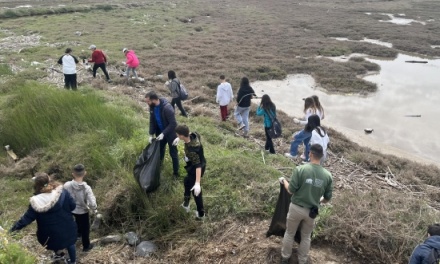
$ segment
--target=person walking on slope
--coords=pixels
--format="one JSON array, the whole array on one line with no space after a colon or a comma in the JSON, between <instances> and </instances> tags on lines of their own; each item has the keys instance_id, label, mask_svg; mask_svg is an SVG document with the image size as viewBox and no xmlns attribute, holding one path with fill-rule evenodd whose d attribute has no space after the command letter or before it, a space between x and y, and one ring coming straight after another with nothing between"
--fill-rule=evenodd
<instances>
[{"instance_id":1,"label":"person walking on slope","mask_svg":"<svg viewBox=\"0 0 440 264\"><path fill-rule=\"evenodd\" d=\"M234 96L233 97L232 87L230 83L225 80L225 76L221 74L220 79L221 83L219 84L217 88L216 101L220 106L221 119L222 121L226 121L228 114L228 106L229 104L232 100Z\"/></svg>"},{"instance_id":2,"label":"person walking on slope","mask_svg":"<svg viewBox=\"0 0 440 264\"><path fill-rule=\"evenodd\" d=\"M126 68L125 75L128 80L130 75L130 70L132 71L135 78L138 79L138 75L137 74L136 69L139 65L139 61L138 58L135 53L134 50L129 50L126 48L124 48L123 51L126 57L126 63L125 61Z\"/></svg>"},{"instance_id":3,"label":"person walking on slope","mask_svg":"<svg viewBox=\"0 0 440 264\"><path fill-rule=\"evenodd\" d=\"M309 144L311 145L316 144L320 144L323 149L323 156L321 159L320 164L323 166L327 158L327 149L329 142L329 137L327 131L323 127L319 126L317 126L312 132L312 133Z\"/></svg>"},{"instance_id":4,"label":"person walking on slope","mask_svg":"<svg viewBox=\"0 0 440 264\"><path fill-rule=\"evenodd\" d=\"M182 207L188 212L190 212L190 196L192 192L197 208L196 215L196 219L203 219L205 215L201 188L200 184L206 168L206 161L202 144L201 143L201 139L199 134L195 132L191 133L186 125L178 125L175 130L178 138L184 142L185 146L184 146L186 166L187 175L184 180L184 200Z\"/></svg>"},{"instance_id":5,"label":"person walking on slope","mask_svg":"<svg viewBox=\"0 0 440 264\"><path fill-rule=\"evenodd\" d=\"M165 84L168 88L170 91L172 99L171 101L171 105L174 109L176 104L180 111L182 116L187 117L187 112L186 114L184 107L183 109L182 103L180 97L180 80L176 77L176 73L174 71L170 70L168 73L169 82L168 80Z\"/></svg>"},{"instance_id":6,"label":"person walking on slope","mask_svg":"<svg viewBox=\"0 0 440 264\"><path fill-rule=\"evenodd\" d=\"M253 89L250 85L248 77L243 77L241 81L240 87L237 94L237 105L235 110L234 115L238 123L238 129L240 130L244 129L243 137L248 137L249 129L249 115L251 100L256 95Z\"/></svg>"},{"instance_id":7,"label":"person walking on slope","mask_svg":"<svg viewBox=\"0 0 440 264\"><path fill-rule=\"evenodd\" d=\"M317 216L320 203L327 203L332 197L333 185L331 172L329 172L320 165L320 160L324 154L321 145L315 144L310 147L310 156L311 162L294 168L291 178L289 182L283 177L279 178L280 182L288 192L292 194L289 210L286 221L286 229L282 243L281 258L281 264L288 264L292 253L292 249L295 233L300 225L301 241L298 250L298 264L304 264L308 263L308 253L310 249L311 235L314 228L314 218Z\"/></svg>"},{"instance_id":8,"label":"person walking on slope","mask_svg":"<svg viewBox=\"0 0 440 264\"><path fill-rule=\"evenodd\" d=\"M90 251L94 246L94 245L90 243L90 229L89 208L95 212L96 215L97 209L96 199L92 190L90 186L83 180L87 173L83 164L78 164L74 166L72 174L73 180L69 181L64 184L64 189L66 189L73 198L75 200L76 206L75 210L72 212L76 222L78 229L78 233L81 234L82 238L83 251L86 252Z\"/></svg>"},{"instance_id":9,"label":"person walking on slope","mask_svg":"<svg viewBox=\"0 0 440 264\"><path fill-rule=\"evenodd\" d=\"M160 157L163 164L166 144L168 143L169 149L169 153L171 157L173 166L173 175L175 179L179 179L179 168L178 151L177 146L179 139L176 135L175 129L177 124L173 107L168 102L165 98L159 98L157 94L152 90L145 95L145 101L149 106L150 117L149 122L149 143L152 143L154 136L160 141Z\"/></svg>"},{"instance_id":10,"label":"person walking on slope","mask_svg":"<svg viewBox=\"0 0 440 264\"><path fill-rule=\"evenodd\" d=\"M65 88L68 89L77 90L77 78L76 65L79 61L75 56L71 55L72 51L72 49L71 48L67 48L64 55L59 58L58 63L59 64L63 66L63 72L64 76Z\"/></svg>"},{"instance_id":11,"label":"person walking on slope","mask_svg":"<svg viewBox=\"0 0 440 264\"><path fill-rule=\"evenodd\" d=\"M320 126L320 120L319 116L315 115L310 115L312 116L309 116L306 124L304 128L293 135L293 140L292 140L289 153L285 153L285 156L289 158L295 158L298 153L298 148L300 144L304 143L304 152L302 156L301 157L304 161L308 161L309 159L310 140L312 135L312 131L316 129L316 128Z\"/></svg>"},{"instance_id":12,"label":"person walking on slope","mask_svg":"<svg viewBox=\"0 0 440 264\"><path fill-rule=\"evenodd\" d=\"M275 153L274 147L272 139L269 135L268 131L272 126L272 119L276 119L276 108L275 104L271 101L270 97L266 94L262 96L261 102L259 107L258 107L256 112L257 116L264 116L264 125L265 133L266 137L265 150L272 154L276 154Z\"/></svg>"},{"instance_id":13,"label":"person walking on slope","mask_svg":"<svg viewBox=\"0 0 440 264\"><path fill-rule=\"evenodd\" d=\"M101 68L106 77L107 82L111 82L109 75L106 69L107 58L105 54L104 54L102 50L98 50L95 45L90 45L89 49L93 51L91 57L92 58L87 61L91 63L93 62L94 63L93 70L93 75L94 79L96 77L96 73L98 68Z\"/></svg>"},{"instance_id":14,"label":"person walking on slope","mask_svg":"<svg viewBox=\"0 0 440 264\"><path fill-rule=\"evenodd\" d=\"M304 111L305 117L304 115L304 120L302 120L295 118L293 119L294 123L304 125L306 125L308 121L308 118L312 115L318 115L320 119L322 119L321 116L323 113L319 113L321 112L316 108L314 101L312 97L308 97L305 99L304 106Z\"/></svg>"},{"instance_id":15,"label":"person walking on slope","mask_svg":"<svg viewBox=\"0 0 440 264\"><path fill-rule=\"evenodd\" d=\"M428 226L427 233L427 239L421 244L416 247L412 253L408 264L416 264L435 263L439 262L432 256L433 250L437 250L440 254L440 225L439 223Z\"/></svg>"},{"instance_id":16,"label":"person walking on slope","mask_svg":"<svg viewBox=\"0 0 440 264\"><path fill-rule=\"evenodd\" d=\"M20 230L36 220L37 224L37 238L39 243L47 249L55 251L55 257L59 257L62 254L62 250L67 249L70 259L70 264L76 264L76 251L75 244L77 237L77 228L72 216L72 212L76 206L75 202L67 191L63 190L63 186L57 182L51 181L50 177L45 173L37 173L34 179L34 195L30 199L30 205L24 215L13 226L9 231L12 232Z\"/></svg>"}]
</instances>

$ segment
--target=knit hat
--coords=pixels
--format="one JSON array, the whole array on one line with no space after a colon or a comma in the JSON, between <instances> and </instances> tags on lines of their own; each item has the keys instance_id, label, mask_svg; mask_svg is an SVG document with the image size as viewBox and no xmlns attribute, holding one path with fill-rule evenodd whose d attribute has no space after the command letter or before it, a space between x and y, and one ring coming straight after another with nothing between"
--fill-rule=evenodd
<instances>
[{"instance_id":1,"label":"knit hat","mask_svg":"<svg viewBox=\"0 0 440 264\"><path fill-rule=\"evenodd\" d=\"M96 49L96 45L93 45L93 44L89 46L89 49Z\"/></svg>"},{"instance_id":2,"label":"knit hat","mask_svg":"<svg viewBox=\"0 0 440 264\"><path fill-rule=\"evenodd\" d=\"M123 50L123 54L124 53L129 50L127 48L123 48L122 52Z\"/></svg>"}]
</instances>

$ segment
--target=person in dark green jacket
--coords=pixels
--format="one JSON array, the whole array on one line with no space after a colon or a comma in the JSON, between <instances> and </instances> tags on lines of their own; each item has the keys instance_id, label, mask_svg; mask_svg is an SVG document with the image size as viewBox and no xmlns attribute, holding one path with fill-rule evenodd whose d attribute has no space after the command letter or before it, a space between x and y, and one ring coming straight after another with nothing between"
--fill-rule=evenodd
<instances>
[{"instance_id":1,"label":"person in dark green jacket","mask_svg":"<svg viewBox=\"0 0 440 264\"><path fill-rule=\"evenodd\" d=\"M269 136L268 131L271 128L272 124L272 119L276 118L276 108L275 104L271 101L270 97L266 94L261 97L263 98L262 99L260 105L257 109L257 113L256 111L257 116L264 116L264 125L265 133L266 137L265 150L272 154L276 154L275 153L273 142L271 137Z\"/></svg>"}]
</instances>

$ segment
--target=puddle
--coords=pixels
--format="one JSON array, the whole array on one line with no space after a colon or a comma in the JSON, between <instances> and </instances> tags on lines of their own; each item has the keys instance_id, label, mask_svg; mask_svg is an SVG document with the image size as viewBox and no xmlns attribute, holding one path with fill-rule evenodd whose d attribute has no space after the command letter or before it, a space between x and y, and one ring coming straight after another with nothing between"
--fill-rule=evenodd
<instances>
[{"instance_id":1,"label":"puddle","mask_svg":"<svg viewBox=\"0 0 440 264\"><path fill-rule=\"evenodd\" d=\"M409 25L412 23L419 23L423 25L426 25L426 22L416 20L412 19L404 18L401 17L406 15L404 14L399 14L400 17L397 17L392 14L386 13L382 13L382 15L386 15L391 19L389 20L379 20L379 22L387 22L400 25Z\"/></svg>"},{"instance_id":2,"label":"puddle","mask_svg":"<svg viewBox=\"0 0 440 264\"><path fill-rule=\"evenodd\" d=\"M251 84L258 95L269 94L279 109L284 110L287 114L299 117L303 115L302 111L303 103L302 98L315 94L319 96L326 110L326 117L323 121L324 125L333 127L361 145L367 146L382 152L425 162L439 164L440 148L440 124L438 120L438 106L440 102L440 91L437 86L440 81L440 60L428 60L427 64L404 63L410 60L420 60L420 58L400 54L395 60L385 60L367 59L382 66L379 74L368 76L364 79L378 84L378 92L368 96L328 94L322 91L312 89L316 86L314 79L309 75L290 75L287 79L280 81L261 81ZM369 126L375 130L372 134L367 135L362 131ZM421 117L405 117L408 115L421 115Z\"/></svg>"},{"instance_id":3,"label":"puddle","mask_svg":"<svg viewBox=\"0 0 440 264\"><path fill-rule=\"evenodd\" d=\"M370 55L359 53L353 53L349 55L333 56L334 57L326 56L317 56L314 58L327 58L332 60L336 62L348 62L350 58L355 57L367 57Z\"/></svg>"},{"instance_id":4,"label":"puddle","mask_svg":"<svg viewBox=\"0 0 440 264\"><path fill-rule=\"evenodd\" d=\"M394 47L393 46L393 44L389 42L386 42L374 39L365 38L362 40L351 40L347 38L343 37L336 37L332 39L335 39L339 41L343 41L360 42L365 42L374 44L384 46L390 48Z\"/></svg>"}]
</instances>

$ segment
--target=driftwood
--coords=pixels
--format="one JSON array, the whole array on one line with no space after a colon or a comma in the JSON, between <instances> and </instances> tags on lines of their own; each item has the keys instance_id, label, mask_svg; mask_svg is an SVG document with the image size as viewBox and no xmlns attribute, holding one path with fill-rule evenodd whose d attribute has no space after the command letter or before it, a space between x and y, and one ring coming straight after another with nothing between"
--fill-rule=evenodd
<instances>
[{"instance_id":1,"label":"driftwood","mask_svg":"<svg viewBox=\"0 0 440 264\"><path fill-rule=\"evenodd\" d=\"M404 61L407 63L422 63L425 64L429 62L427 61L421 61L412 60L408 61Z\"/></svg>"}]
</instances>

